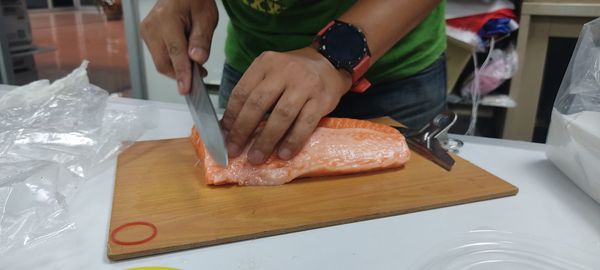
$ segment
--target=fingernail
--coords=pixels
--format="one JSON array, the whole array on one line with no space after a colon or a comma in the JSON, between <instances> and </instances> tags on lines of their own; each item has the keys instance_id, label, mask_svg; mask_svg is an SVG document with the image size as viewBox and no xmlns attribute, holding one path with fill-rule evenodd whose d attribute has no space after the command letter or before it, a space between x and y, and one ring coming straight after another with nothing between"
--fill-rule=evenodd
<instances>
[{"instance_id":1,"label":"fingernail","mask_svg":"<svg viewBox=\"0 0 600 270\"><path fill-rule=\"evenodd\" d=\"M248 155L248 161L255 164L259 164L263 162L264 160L265 155L261 152L257 150L252 150Z\"/></svg>"},{"instance_id":2,"label":"fingernail","mask_svg":"<svg viewBox=\"0 0 600 270\"><path fill-rule=\"evenodd\" d=\"M184 84L182 80L177 80L177 84L179 93L184 94Z\"/></svg>"},{"instance_id":3,"label":"fingernail","mask_svg":"<svg viewBox=\"0 0 600 270\"><path fill-rule=\"evenodd\" d=\"M204 58L205 54L204 50L196 47L195 47L190 50L190 55L195 61L199 62L204 62ZM200 63L202 64L204 63Z\"/></svg>"},{"instance_id":4,"label":"fingernail","mask_svg":"<svg viewBox=\"0 0 600 270\"><path fill-rule=\"evenodd\" d=\"M286 160L290 159L292 156L292 152L290 150L286 148L283 148L278 151L278 155L281 159Z\"/></svg>"},{"instance_id":5,"label":"fingernail","mask_svg":"<svg viewBox=\"0 0 600 270\"><path fill-rule=\"evenodd\" d=\"M230 143L228 143L227 146L228 154L232 156L237 156L239 153L239 148L236 144Z\"/></svg>"}]
</instances>

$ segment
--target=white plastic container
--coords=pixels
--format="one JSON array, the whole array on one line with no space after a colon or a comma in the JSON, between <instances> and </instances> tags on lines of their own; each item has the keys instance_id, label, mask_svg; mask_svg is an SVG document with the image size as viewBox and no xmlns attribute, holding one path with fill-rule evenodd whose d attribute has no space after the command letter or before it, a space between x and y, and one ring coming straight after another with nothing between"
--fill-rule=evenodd
<instances>
[{"instance_id":1,"label":"white plastic container","mask_svg":"<svg viewBox=\"0 0 600 270\"><path fill-rule=\"evenodd\" d=\"M600 202L600 112L589 111L585 111L569 115L563 115L554 108L547 142L548 146L546 156L566 175L585 192L598 202Z\"/></svg>"}]
</instances>

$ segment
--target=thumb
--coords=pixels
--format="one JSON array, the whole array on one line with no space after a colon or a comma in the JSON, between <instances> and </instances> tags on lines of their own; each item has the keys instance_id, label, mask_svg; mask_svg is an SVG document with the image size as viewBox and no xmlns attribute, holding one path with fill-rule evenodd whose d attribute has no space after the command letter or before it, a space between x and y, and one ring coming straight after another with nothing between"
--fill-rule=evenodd
<instances>
[{"instance_id":1,"label":"thumb","mask_svg":"<svg viewBox=\"0 0 600 270\"><path fill-rule=\"evenodd\" d=\"M218 11L214 0L209 0L207 1L191 1L191 6L190 10L191 14L191 29L188 42L189 46L188 53L191 59L200 64L204 64L208 59L213 35L218 19Z\"/></svg>"}]
</instances>

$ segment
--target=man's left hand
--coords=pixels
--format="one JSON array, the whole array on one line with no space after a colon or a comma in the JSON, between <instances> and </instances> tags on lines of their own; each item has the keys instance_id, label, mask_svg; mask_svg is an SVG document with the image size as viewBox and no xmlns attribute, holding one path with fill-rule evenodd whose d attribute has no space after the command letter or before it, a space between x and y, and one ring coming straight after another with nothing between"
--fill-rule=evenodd
<instances>
[{"instance_id":1,"label":"man's left hand","mask_svg":"<svg viewBox=\"0 0 600 270\"><path fill-rule=\"evenodd\" d=\"M272 109L264 127L256 137L248 152L248 162L255 164L261 164L265 162L279 143L278 152L279 158L286 160L295 156L301 149L316 127L322 117L331 112L337 105L342 95L350 89L352 83L350 73L337 69L323 56L313 48L308 47L302 49L286 52L265 52L255 59L234 88L231 95L221 123L226 135L227 146L230 157L236 157L243 151L249 139L267 112Z\"/></svg>"}]
</instances>

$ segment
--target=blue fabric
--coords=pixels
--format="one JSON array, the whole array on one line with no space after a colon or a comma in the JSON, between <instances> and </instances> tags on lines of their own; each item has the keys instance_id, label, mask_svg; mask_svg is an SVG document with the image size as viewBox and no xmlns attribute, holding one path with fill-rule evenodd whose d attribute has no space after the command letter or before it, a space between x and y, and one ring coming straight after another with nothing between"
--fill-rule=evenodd
<instances>
[{"instance_id":1,"label":"blue fabric","mask_svg":"<svg viewBox=\"0 0 600 270\"><path fill-rule=\"evenodd\" d=\"M413 76L400 80L372 85L365 93L360 94L351 92L343 96L337 107L329 116L364 119L388 116L412 128L420 128L437 115L446 109L446 61L444 55L426 69ZM232 90L243 74L225 64L219 92L219 106L224 109Z\"/></svg>"},{"instance_id":2,"label":"blue fabric","mask_svg":"<svg viewBox=\"0 0 600 270\"><path fill-rule=\"evenodd\" d=\"M499 35L503 35L508 34L514 31L511 26L510 23L512 19L508 18L498 18L496 19L492 19L487 22L481 29L478 34L482 37L489 37Z\"/></svg>"}]
</instances>

